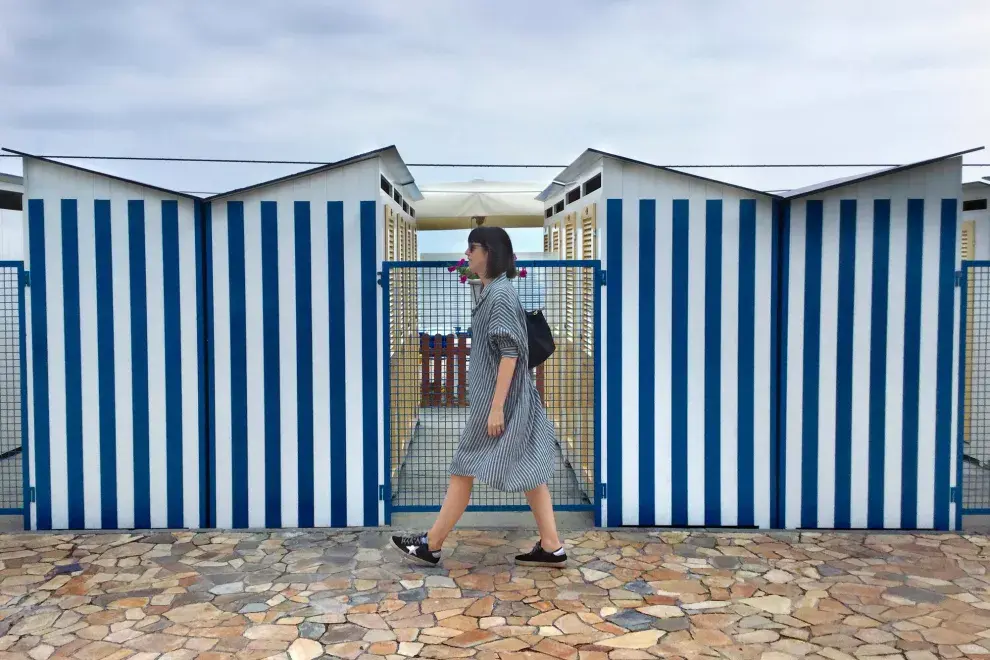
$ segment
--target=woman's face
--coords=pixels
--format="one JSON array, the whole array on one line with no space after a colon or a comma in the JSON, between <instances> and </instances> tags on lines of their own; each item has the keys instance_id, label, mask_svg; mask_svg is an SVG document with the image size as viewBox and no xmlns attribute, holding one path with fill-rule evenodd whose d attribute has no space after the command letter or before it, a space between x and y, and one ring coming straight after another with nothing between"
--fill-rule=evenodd
<instances>
[{"instance_id":1,"label":"woman's face","mask_svg":"<svg viewBox=\"0 0 990 660\"><path fill-rule=\"evenodd\" d=\"M469 245L465 254L468 260L468 265L471 271L479 277L484 277L487 272L487 252L481 245L473 243Z\"/></svg>"}]
</instances>

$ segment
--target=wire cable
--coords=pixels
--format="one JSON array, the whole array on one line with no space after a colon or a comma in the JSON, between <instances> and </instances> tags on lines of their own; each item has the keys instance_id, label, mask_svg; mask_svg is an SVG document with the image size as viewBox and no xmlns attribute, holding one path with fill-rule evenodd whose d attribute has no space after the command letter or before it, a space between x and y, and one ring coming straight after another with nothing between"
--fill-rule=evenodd
<instances>
[{"instance_id":1,"label":"wire cable","mask_svg":"<svg viewBox=\"0 0 990 660\"><path fill-rule=\"evenodd\" d=\"M105 160L128 161L175 162L245 164L310 165L318 166L332 164L332 161L288 160L267 159L205 158L150 156L104 156L82 155L50 155L32 154L41 158L75 160ZM871 167L899 167L904 163L787 163L781 164L756 163L752 164L670 164L656 165L660 167L687 169L703 168L712 169L800 168L848 168ZM563 169L569 165L551 164L487 163L407 163L407 167L438 168L502 168ZM990 163L963 163L962 167L990 167ZM13 158L22 158L17 154L0 154L0 157Z\"/></svg>"}]
</instances>

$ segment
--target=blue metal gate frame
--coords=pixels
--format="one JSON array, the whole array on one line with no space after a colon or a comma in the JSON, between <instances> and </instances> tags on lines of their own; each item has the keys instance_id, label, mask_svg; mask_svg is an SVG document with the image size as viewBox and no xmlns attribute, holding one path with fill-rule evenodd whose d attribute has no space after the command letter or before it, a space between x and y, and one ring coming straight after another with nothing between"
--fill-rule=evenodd
<instances>
[{"instance_id":1,"label":"blue metal gate frame","mask_svg":"<svg viewBox=\"0 0 990 660\"><path fill-rule=\"evenodd\" d=\"M17 272L18 289L19 363L21 434L22 460L22 496L23 508L8 508L0 509L0 515L23 515L25 530L31 530L31 498L29 460L30 452L28 426L26 343L25 289L29 281L29 273L25 270L23 261L5 260L0 262L0 268L15 268Z\"/></svg>"},{"instance_id":2,"label":"blue metal gate frame","mask_svg":"<svg viewBox=\"0 0 990 660\"><path fill-rule=\"evenodd\" d=\"M379 275L379 283L383 291L382 300L382 350L383 378L382 382L384 437L383 457L384 465L384 484L381 488L381 498L384 502L385 525L390 525L393 511L437 511L439 507L392 507L391 460L390 359L390 312L389 279L390 271L403 268L448 268L452 263L444 261L384 261ZM596 527L601 527L602 477L601 373L601 332L602 326L601 291L604 281L600 260L520 260L515 264L521 268L592 268L594 275L594 310L593 314L595 326L594 361L595 404L594 439L595 487L593 507ZM469 506L467 511L502 511L529 510L526 506ZM579 505L555 505L555 511L587 511L591 507Z\"/></svg>"}]
</instances>

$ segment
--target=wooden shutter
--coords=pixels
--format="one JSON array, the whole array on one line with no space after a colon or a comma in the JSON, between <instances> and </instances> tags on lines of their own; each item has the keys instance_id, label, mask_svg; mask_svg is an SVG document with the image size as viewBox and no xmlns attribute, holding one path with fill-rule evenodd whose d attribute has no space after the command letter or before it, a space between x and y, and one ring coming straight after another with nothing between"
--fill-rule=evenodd
<instances>
[{"instance_id":1,"label":"wooden shutter","mask_svg":"<svg viewBox=\"0 0 990 660\"><path fill-rule=\"evenodd\" d=\"M543 231L543 252L546 253L550 252L550 226L544 226Z\"/></svg>"},{"instance_id":2,"label":"wooden shutter","mask_svg":"<svg viewBox=\"0 0 990 660\"><path fill-rule=\"evenodd\" d=\"M384 222L385 228L384 251L384 260L395 260L395 218L391 206L387 205L384 208Z\"/></svg>"},{"instance_id":3,"label":"wooden shutter","mask_svg":"<svg viewBox=\"0 0 990 660\"><path fill-rule=\"evenodd\" d=\"M596 232L597 228L596 219L596 204L593 203L583 209L581 215L581 258L588 260L597 258L597 240Z\"/></svg>"}]
</instances>

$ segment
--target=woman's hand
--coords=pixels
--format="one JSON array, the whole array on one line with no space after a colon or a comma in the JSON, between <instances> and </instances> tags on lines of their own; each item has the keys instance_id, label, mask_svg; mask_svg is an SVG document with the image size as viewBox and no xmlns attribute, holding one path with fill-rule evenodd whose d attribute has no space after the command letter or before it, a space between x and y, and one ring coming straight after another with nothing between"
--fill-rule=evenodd
<instances>
[{"instance_id":1,"label":"woman's hand","mask_svg":"<svg viewBox=\"0 0 990 660\"><path fill-rule=\"evenodd\" d=\"M505 427L503 407L492 405L488 418L488 432L491 437L495 437L499 435L503 432Z\"/></svg>"}]
</instances>

